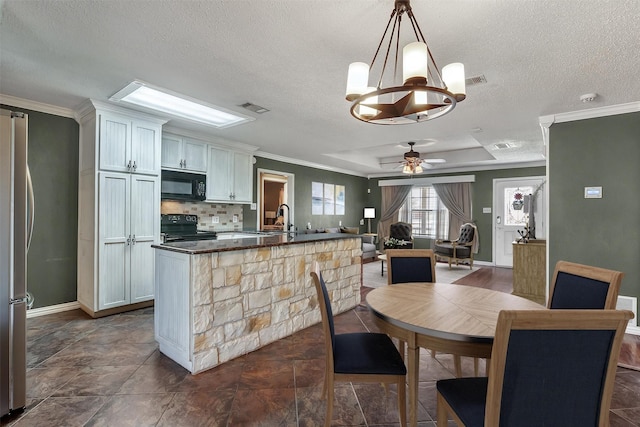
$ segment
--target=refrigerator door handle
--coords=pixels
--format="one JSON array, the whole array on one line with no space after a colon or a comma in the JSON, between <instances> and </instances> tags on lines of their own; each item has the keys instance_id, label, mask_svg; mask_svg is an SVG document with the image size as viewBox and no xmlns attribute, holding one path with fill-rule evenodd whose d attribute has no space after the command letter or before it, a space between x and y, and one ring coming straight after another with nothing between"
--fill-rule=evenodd
<instances>
[{"instance_id":1,"label":"refrigerator door handle","mask_svg":"<svg viewBox=\"0 0 640 427\"><path fill-rule=\"evenodd\" d=\"M28 215L27 238L27 252L28 252L30 245L33 233L34 224L35 216L35 204L33 186L30 171L27 166L27 182L28 204L28 208L27 206L29 217Z\"/></svg>"}]
</instances>

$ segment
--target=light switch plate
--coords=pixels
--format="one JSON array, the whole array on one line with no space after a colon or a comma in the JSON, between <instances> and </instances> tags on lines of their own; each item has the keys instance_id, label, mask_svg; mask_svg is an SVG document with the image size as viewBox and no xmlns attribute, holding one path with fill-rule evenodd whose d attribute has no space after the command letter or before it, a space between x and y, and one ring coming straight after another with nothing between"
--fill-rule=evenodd
<instances>
[{"instance_id":1,"label":"light switch plate","mask_svg":"<svg viewBox=\"0 0 640 427\"><path fill-rule=\"evenodd\" d=\"M596 187L585 187L584 190L584 198L602 198L602 189L601 185Z\"/></svg>"},{"instance_id":2,"label":"light switch plate","mask_svg":"<svg viewBox=\"0 0 640 427\"><path fill-rule=\"evenodd\" d=\"M490 207L483 207L483 213L490 213L492 212L492 208Z\"/></svg>"},{"instance_id":3,"label":"light switch plate","mask_svg":"<svg viewBox=\"0 0 640 427\"><path fill-rule=\"evenodd\" d=\"M212 219L212 223L214 224L218 224L219 222L219 217L217 216L213 216Z\"/></svg>"},{"instance_id":4,"label":"light switch plate","mask_svg":"<svg viewBox=\"0 0 640 427\"><path fill-rule=\"evenodd\" d=\"M257 210L257 204L255 203L251 203L250 208L250 210Z\"/></svg>"}]
</instances>

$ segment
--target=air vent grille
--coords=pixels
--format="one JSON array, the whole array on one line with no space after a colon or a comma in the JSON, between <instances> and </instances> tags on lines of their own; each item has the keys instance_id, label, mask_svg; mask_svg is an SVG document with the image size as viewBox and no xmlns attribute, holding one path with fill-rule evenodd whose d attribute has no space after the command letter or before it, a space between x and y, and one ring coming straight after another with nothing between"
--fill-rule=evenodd
<instances>
[{"instance_id":1,"label":"air vent grille","mask_svg":"<svg viewBox=\"0 0 640 427\"><path fill-rule=\"evenodd\" d=\"M270 111L270 110L255 104L248 102L245 103L240 105L242 107L246 109L255 113L261 114Z\"/></svg>"},{"instance_id":2,"label":"air vent grille","mask_svg":"<svg viewBox=\"0 0 640 427\"><path fill-rule=\"evenodd\" d=\"M517 147L516 146L516 144L509 142L505 142L507 143L498 143L494 144L494 148L497 150L503 150L513 148Z\"/></svg>"},{"instance_id":3,"label":"air vent grille","mask_svg":"<svg viewBox=\"0 0 640 427\"><path fill-rule=\"evenodd\" d=\"M471 86L476 85L483 84L487 83L486 77L483 75L478 75L480 76L476 76L470 77L465 80L466 86Z\"/></svg>"}]
</instances>

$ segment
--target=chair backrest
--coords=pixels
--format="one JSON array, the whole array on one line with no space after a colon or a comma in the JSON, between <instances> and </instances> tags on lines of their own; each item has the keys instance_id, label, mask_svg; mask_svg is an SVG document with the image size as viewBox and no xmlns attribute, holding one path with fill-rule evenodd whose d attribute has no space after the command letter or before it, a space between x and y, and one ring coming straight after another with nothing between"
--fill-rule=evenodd
<instances>
[{"instance_id":1,"label":"chair backrest","mask_svg":"<svg viewBox=\"0 0 640 427\"><path fill-rule=\"evenodd\" d=\"M485 412L485 426L559 425L566 426L607 425L617 362L624 333L629 319L634 318L631 311L601 310L537 310L533 311L503 311L499 314L490 365Z\"/></svg>"},{"instance_id":2,"label":"chair backrest","mask_svg":"<svg viewBox=\"0 0 640 427\"><path fill-rule=\"evenodd\" d=\"M558 261L556 265L550 288L550 295L547 306L552 309L615 309L621 281L624 276L622 272L563 261Z\"/></svg>"},{"instance_id":3,"label":"chair backrest","mask_svg":"<svg viewBox=\"0 0 640 427\"><path fill-rule=\"evenodd\" d=\"M470 223L466 223L461 226L459 234L457 241L460 244L467 244L473 242L475 235L475 227Z\"/></svg>"},{"instance_id":4,"label":"chair backrest","mask_svg":"<svg viewBox=\"0 0 640 427\"><path fill-rule=\"evenodd\" d=\"M433 250L429 249L387 249L386 253L388 264L388 284L406 283L415 282L436 282L435 265L435 256Z\"/></svg>"},{"instance_id":5,"label":"chair backrest","mask_svg":"<svg viewBox=\"0 0 640 427\"><path fill-rule=\"evenodd\" d=\"M319 263L314 262L312 266L312 270L310 274L314 282L317 294L319 309L320 307L324 336L325 336L326 358L326 367L329 372L333 372L334 366L333 355L333 351L335 344L335 330L330 297L326 287L326 285L319 268Z\"/></svg>"},{"instance_id":6,"label":"chair backrest","mask_svg":"<svg viewBox=\"0 0 640 427\"><path fill-rule=\"evenodd\" d=\"M408 223L404 222L399 222L390 225L389 236L400 240L411 241L412 237L412 225Z\"/></svg>"}]
</instances>

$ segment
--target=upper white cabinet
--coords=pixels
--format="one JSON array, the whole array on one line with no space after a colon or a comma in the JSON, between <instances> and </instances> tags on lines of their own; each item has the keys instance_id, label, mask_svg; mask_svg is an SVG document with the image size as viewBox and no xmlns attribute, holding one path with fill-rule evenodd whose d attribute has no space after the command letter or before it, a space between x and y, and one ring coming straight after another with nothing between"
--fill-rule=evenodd
<instances>
[{"instance_id":1,"label":"upper white cabinet","mask_svg":"<svg viewBox=\"0 0 640 427\"><path fill-rule=\"evenodd\" d=\"M160 175L160 149L161 127L157 123L149 122L143 120L109 112L99 112L99 168L103 170L154 175Z\"/></svg>"},{"instance_id":2,"label":"upper white cabinet","mask_svg":"<svg viewBox=\"0 0 640 427\"><path fill-rule=\"evenodd\" d=\"M207 201L240 204L250 204L252 199L253 168L251 155L247 153L228 150L221 148L209 146L207 177Z\"/></svg>"},{"instance_id":3,"label":"upper white cabinet","mask_svg":"<svg viewBox=\"0 0 640 427\"><path fill-rule=\"evenodd\" d=\"M198 172L205 173L207 169L206 163L207 157L207 144L203 142L197 141L182 137L169 134L162 135L162 168Z\"/></svg>"}]
</instances>

